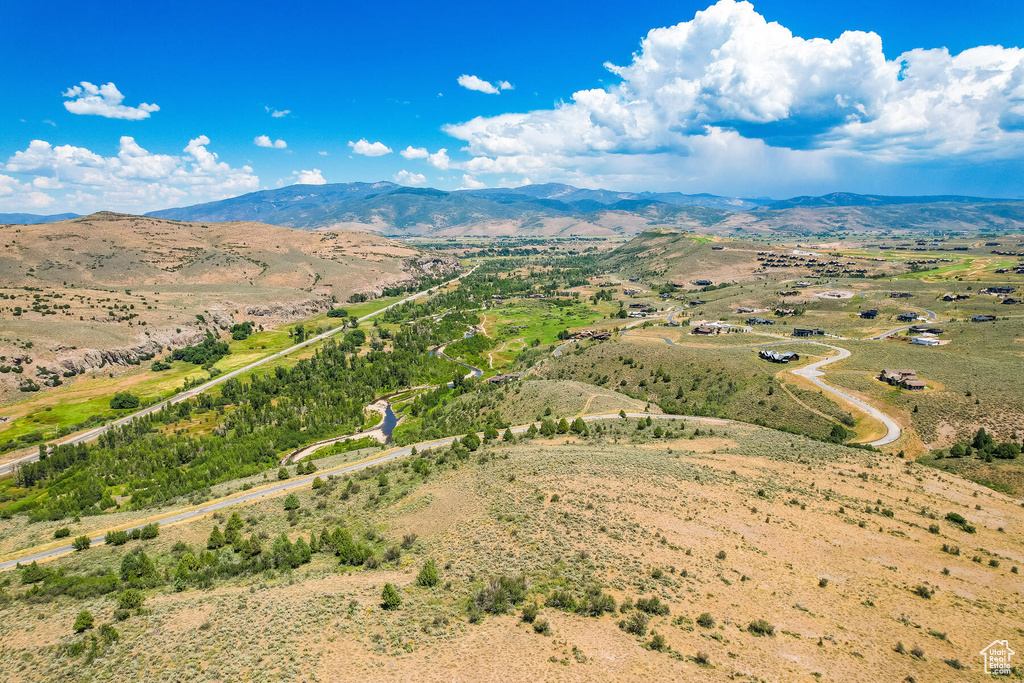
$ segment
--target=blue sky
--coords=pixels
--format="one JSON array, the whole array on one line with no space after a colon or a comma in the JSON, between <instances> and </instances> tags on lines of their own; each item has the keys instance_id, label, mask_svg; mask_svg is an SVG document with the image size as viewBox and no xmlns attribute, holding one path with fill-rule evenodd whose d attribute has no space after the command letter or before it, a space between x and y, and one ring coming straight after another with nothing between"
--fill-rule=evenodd
<instances>
[{"instance_id":1,"label":"blue sky","mask_svg":"<svg viewBox=\"0 0 1024 683\"><path fill-rule=\"evenodd\" d=\"M584 186L779 197L839 190L901 194L958 193L1020 197L1024 139L1024 3L999 0L978 4L924 1L836 3L775 0L705 2L524 2L502 6L479 3L350 3L268 3L8 2L0 6L0 33L7 61L0 83L0 211L85 212L105 208L140 212L298 182L394 181L448 189L555 181Z\"/></svg>"}]
</instances>

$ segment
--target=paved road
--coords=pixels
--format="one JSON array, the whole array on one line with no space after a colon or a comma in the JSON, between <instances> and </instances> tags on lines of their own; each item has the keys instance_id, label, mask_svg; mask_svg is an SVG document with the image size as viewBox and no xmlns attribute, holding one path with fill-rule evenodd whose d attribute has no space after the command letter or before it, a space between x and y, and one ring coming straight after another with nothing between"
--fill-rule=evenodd
<instances>
[{"instance_id":1,"label":"paved road","mask_svg":"<svg viewBox=\"0 0 1024 683\"><path fill-rule=\"evenodd\" d=\"M203 516L221 509L275 495L312 484L313 478L347 474L378 465L409 455L414 447L419 451L448 446L462 436L452 436L389 450L373 458L361 462L321 471L311 475L306 475L210 503L199 508L159 518L151 518L147 523L158 522L162 527ZM69 544L26 555L0 562L0 571L11 569L18 565L49 559L74 552L73 547ZM634 419L650 417L654 419L669 419L713 425L746 424L724 419L690 416L630 412L625 415ZM586 422L622 418L619 413L600 413L581 417ZM106 531L90 539L93 546L103 544ZM511 428L514 434L524 434L529 428L532 423ZM139 525L125 530L130 531L145 525Z\"/></svg>"},{"instance_id":2,"label":"paved road","mask_svg":"<svg viewBox=\"0 0 1024 683\"><path fill-rule=\"evenodd\" d=\"M196 396L221 383L250 371L263 364L290 354L297 350L326 339L345 329L345 324L325 332L233 371L219 376L203 384L136 412L103 425L74 435L55 443L55 445L72 445L87 442L114 428L124 425L137 418L154 413L166 407ZM446 282L424 291L416 293L357 319L360 323L397 306L434 292L438 289L472 274L478 266ZM19 464L38 461L38 452L28 456L0 465L0 477L9 473Z\"/></svg>"},{"instance_id":3,"label":"paved road","mask_svg":"<svg viewBox=\"0 0 1024 683\"><path fill-rule=\"evenodd\" d=\"M799 343L820 345L838 351L839 355L829 357L803 367L792 370L793 374L806 378L820 388L855 405L866 413L882 422L887 430L886 436L869 444L876 447L890 444L899 439L902 433L898 424L890 417L868 403L850 395L826 383L821 379L825 374L819 369L826 365L849 357L852 353L844 348L821 342L803 339L791 339L768 333L750 332L754 334L781 340L780 341L730 346L722 348L754 348ZM634 335L627 335L636 338L646 338L661 339L671 346L697 348L708 348L703 346L680 344L666 337L638 337Z\"/></svg>"},{"instance_id":4,"label":"paved road","mask_svg":"<svg viewBox=\"0 0 1024 683\"><path fill-rule=\"evenodd\" d=\"M901 428L893 419L868 403L843 392L825 383L821 378L824 374L820 368L831 363L847 358L852 354L849 350L839 347L816 342L814 343L828 347L840 352L837 356L832 356L800 368L792 370L793 374L804 377L825 391L837 396L857 406L866 413L879 420L886 426L887 434L880 439L869 443L873 446L883 446L894 442L901 437Z\"/></svg>"}]
</instances>

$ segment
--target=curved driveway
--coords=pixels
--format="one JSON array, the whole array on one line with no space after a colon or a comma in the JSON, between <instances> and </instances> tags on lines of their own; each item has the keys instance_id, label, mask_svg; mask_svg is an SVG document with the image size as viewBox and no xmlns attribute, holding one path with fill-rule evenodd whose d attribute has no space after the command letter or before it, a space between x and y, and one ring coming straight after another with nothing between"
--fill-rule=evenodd
<instances>
[{"instance_id":1,"label":"curved driveway","mask_svg":"<svg viewBox=\"0 0 1024 683\"><path fill-rule=\"evenodd\" d=\"M902 434L901 428L896 421L873 406L826 383L821 379L825 374L819 369L832 363L846 358L853 354L844 348L821 342L803 339L785 339L784 341L768 342L757 344L735 345L721 348L758 348L768 346L776 346L797 343L812 344L832 349L840 353L803 367L792 370L793 374L806 378L820 388L856 406L861 410L884 424L887 431L885 436L868 444L876 447L890 444L899 439ZM666 337L654 337L627 335L636 338L659 339L672 346L707 349L707 346L680 344ZM782 340L779 335L755 332L750 333Z\"/></svg>"},{"instance_id":2,"label":"curved driveway","mask_svg":"<svg viewBox=\"0 0 1024 683\"><path fill-rule=\"evenodd\" d=\"M826 365L849 357L852 353L846 349L818 342L814 343L839 351L838 355L829 357L800 368L792 370L793 374L806 378L821 389L855 405L864 412L882 422L887 430L886 435L880 439L870 442L871 446L883 446L894 442L901 437L901 428L893 419L868 403L843 392L825 383L821 378L825 374L819 369Z\"/></svg>"}]
</instances>

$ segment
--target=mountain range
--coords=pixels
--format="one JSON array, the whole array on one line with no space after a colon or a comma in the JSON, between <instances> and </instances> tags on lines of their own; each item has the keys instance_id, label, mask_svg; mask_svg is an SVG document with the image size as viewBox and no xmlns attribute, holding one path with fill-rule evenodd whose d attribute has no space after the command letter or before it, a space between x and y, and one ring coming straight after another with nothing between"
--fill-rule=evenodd
<instances>
[{"instance_id":1,"label":"mountain range","mask_svg":"<svg viewBox=\"0 0 1024 683\"><path fill-rule=\"evenodd\" d=\"M150 212L148 217L197 222L254 221L308 230L329 228L362 230L390 236L551 236L633 234L652 228L664 227L726 234L740 230L770 234L803 234L844 231L996 229L1015 231L1024 229L1024 201L951 195L921 196L866 195L841 192L815 197L803 196L781 200L667 192L621 192L551 183L517 187L449 191L408 187L385 181L292 186L254 192L223 200ZM71 214L47 217L27 214L0 214L0 223L36 223L71 218Z\"/></svg>"}]
</instances>

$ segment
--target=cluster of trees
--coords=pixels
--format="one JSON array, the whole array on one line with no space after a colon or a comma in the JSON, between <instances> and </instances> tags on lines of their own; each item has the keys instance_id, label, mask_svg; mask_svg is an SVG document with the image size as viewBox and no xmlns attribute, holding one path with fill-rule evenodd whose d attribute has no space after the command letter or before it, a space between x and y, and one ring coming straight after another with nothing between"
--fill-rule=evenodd
<instances>
[{"instance_id":1,"label":"cluster of trees","mask_svg":"<svg viewBox=\"0 0 1024 683\"><path fill-rule=\"evenodd\" d=\"M937 458L949 457L953 458L976 457L987 462L992 462L996 459L1012 460L1018 458L1021 453L1021 445L1012 441L997 444L992 436L983 428L979 428L974 437L971 441L954 444L947 452L940 450L935 453Z\"/></svg>"},{"instance_id":2,"label":"cluster of trees","mask_svg":"<svg viewBox=\"0 0 1024 683\"><path fill-rule=\"evenodd\" d=\"M138 408L140 404L140 399L128 392L118 392L111 399L109 403L111 409L131 409Z\"/></svg>"},{"instance_id":3,"label":"cluster of trees","mask_svg":"<svg viewBox=\"0 0 1024 683\"><path fill-rule=\"evenodd\" d=\"M233 340L246 340L254 331L254 327L253 323L249 321L245 321L245 322L233 325L230 329Z\"/></svg>"},{"instance_id":4,"label":"cluster of trees","mask_svg":"<svg viewBox=\"0 0 1024 683\"><path fill-rule=\"evenodd\" d=\"M219 341L208 331L204 340L198 344L173 350L170 356L170 360L182 360L197 365L208 365L216 362L226 355L230 354L228 343Z\"/></svg>"},{"instance_id":5,"label":"cluster of trees","mask_svg":"<svg viewBox=\"0 0 1024 683\"><path fill-rule=\"evenodd\" d=\"M321 438L359 431L364 423L363 407L379 395L421 384L444 384L451 377L451 363L429 355L430 347L449 338L451 322L427 320L400 329L393 337L393 350L358 354L355 339L328 342L312 358L302 360L292 368L276 367L272 373L256 375L246 382L234 377L223 384L219 398L207 392L107 432L93 445L58 445L52 454L22 466L15 475L20 487L44 486L48 493L31 512L32 520L59 519L78 514L96 514L116 506L109 492L120 486L133 509L206 489L215 483L252 475L277 465L280 454ZM159 428L214 409L223 415L212 434L164 434Z\"/></svg>"}]
</instances>

